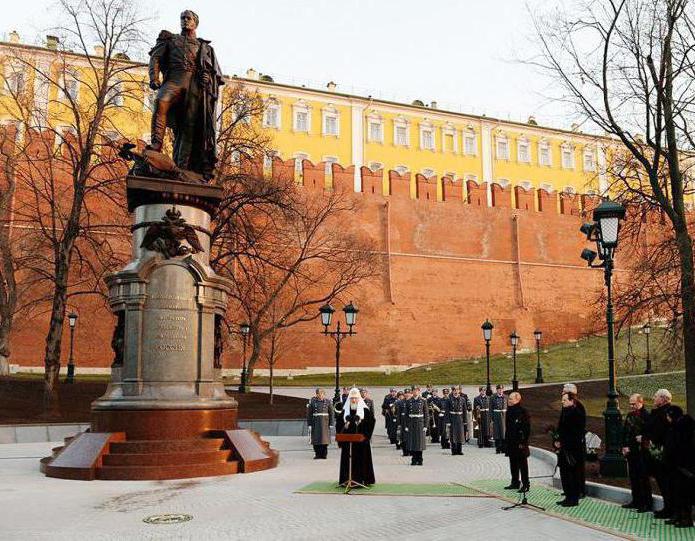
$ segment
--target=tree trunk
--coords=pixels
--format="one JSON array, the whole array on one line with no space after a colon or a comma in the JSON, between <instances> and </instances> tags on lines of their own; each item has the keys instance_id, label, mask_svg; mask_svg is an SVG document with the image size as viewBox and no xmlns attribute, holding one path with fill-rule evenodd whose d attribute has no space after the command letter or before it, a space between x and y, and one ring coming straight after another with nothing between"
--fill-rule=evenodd
<instances>
[{"instance_id":1,"label":"tree trunk","mask_svg":"<svg viewBox=\"0 0 695 541\"><path fill-rule=\"evenodd\" d=\"M3 320L0 326L0 376L8 376L10 373L10 340L11 320L7 321Z\"/></svg>"},{"instance_id":2,"label":"tree trunk","mask_svg":"<svg viewBox=\"0 0 695 541\"><path fill-rule=\"evenodd\" d=\"M271 362L269 366L269 401L270 405L273 405L273 377L274 373L273 366L274 362Z\"/></svg>"},{"instance_id":3,"label":"tree trunk","mask_svg":"<svg viewBox=\"0 0 695 541\"><path fill-rule=\"evenodd\" d=\"M681 271L681 301L683 313L683 337L685 366L687 410L690 415L695 415L695 271L693 261L693 251L692 240L686 230L677 232L677 242L679 251Z\"/></svg>"},{"instance_id":4,"label":"tree trunk","mask_svg":"<svg viewBox=\"0 0 695 541\"><path fill-rule=\"evenodd\" d=\"M44 362L45 367L44 388L44 414L49 417L59 416L58 399L58 390L63 327L65 315L67 298L67 286L68 272L67 265L63 264L64 259L60 258L56 267L56 275L49 330L47 335Z\"/></svg>"}]
</instances>

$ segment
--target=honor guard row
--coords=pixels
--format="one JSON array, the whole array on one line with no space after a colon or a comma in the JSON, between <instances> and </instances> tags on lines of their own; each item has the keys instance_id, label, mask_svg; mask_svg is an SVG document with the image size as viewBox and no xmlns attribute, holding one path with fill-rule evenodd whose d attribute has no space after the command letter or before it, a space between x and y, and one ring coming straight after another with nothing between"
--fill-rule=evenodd
<instances>
[{"instance_id":1,"label":"honor guard row","mask_svg":"<svg viewBox=\"0 0 695 541\"><path fill-rule=\"evenodd\" d=\"M474 427L474 435L477 439L478 447L491 447L493 443L497 454L505 453L505 425L507 410L507 398L505 394L503 385L496 385L496 394L488 397L485 387L479 387L479 395L474 398L473 407L473 414L475 422Z\"/></svg>"}]
</instances>

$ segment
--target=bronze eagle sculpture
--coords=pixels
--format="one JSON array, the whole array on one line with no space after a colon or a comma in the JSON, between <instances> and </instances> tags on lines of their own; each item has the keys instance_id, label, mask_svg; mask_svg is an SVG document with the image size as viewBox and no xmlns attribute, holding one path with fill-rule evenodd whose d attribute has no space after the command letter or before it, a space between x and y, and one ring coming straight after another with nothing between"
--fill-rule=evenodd
<instances>
[{"instance_id":1,"label":"bronze eagle sculpture","mask_svg":"<svg viewBox=\"0 0 695 541\"><path fill-rule=\"evenodd\" d=\"M175 208L167 210L161 222L150 223L140 246L148 250L160 253L167 259L204 251L195 230L191 225L187 224L185 219L181 217L181 213ZM189 246L184 245L181 241L186 241Z\"/></svg>"}]
</instances>

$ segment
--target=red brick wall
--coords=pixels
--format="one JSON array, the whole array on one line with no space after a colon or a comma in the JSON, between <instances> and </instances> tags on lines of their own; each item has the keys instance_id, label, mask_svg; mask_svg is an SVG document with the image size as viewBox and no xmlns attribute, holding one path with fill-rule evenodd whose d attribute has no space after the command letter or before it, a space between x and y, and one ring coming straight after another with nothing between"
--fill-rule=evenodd
<instances>
[{"instance_id":1,"label":"red brick wall","mask_svg":"<svg viewBox=\"0 0 695 541\"><path fill-rule=\"evenodd\" d=\"M478 206L487 207L487 183L483 183L479 184L471 179L466 182L467 192L467 203L473 206Z\"/></svg>"},{"instance_id":2,"label":"red brick wall","mask_svg":"<svg viewBox=\"0 0 695 541\"><path fill-rule=\"evenodd\" d=\"M303 160L303 185L307 188L312 190L323 191L325 186L325 165L322 161L315 165L310 160Z\"/></svg>"},{"instance_id":3,"label":"red brick wall","mask_svg":"<svg viewBox=\"0 0 695 541\"><path fill-rule=\"evenodd\" d=\"M344 168L339 164L332 164L333 188L342 191L354 191L354 173L355 167L351 166Z\"/></svg>"},{"instance_id":4,"label":"red brick wall","mask_svg":"<svg viewBox=\"0 0 695 541\"><path fill-rule=\"evenodd\" d=\"M390 194L396 197L405 197L406 199L410 199L410 186L411 176L410 172L401 175L396 171L390 169L388 173L389 185L389 190Z\"/></svg>"},{"instance_id":5,"label":"red brick wall","mask_svg":"<svg viewBox=\"0 0 695 541\"><path fill-rule=\"evenodd\" d=\"M492 199L492 206L502 208L512 208L511 193L511 189L508 185L506 188L497 183L492 183L491 187Z\"/></svg>"},{"instance_id":6,"label":"red brick wall","mask_svg":"<svg viewBox=\"0 0 695 541\"><path fill-rule=\"evenodd\" d=\"M436 176L427 178L420 173L416 174L417 193L417 197L419 200L437 202L437 188L436 184L437 180Z\"/></svg>"},{"instance_id":7,"label":"red brick wall","mask_svg":"<svg viewBox=\"0 0 695 541\"><path fill-rule=\"evenodd\" d=\"M381 170L374 172L368 167L362 166L360 170L362 183L362 192L368 194L383 195L383 185L382 181L383 175L383 170Z\"/></svg>"},{"instance_id":8,"label":"red brick wall","mask_svg":"<svg viewBox=\"0 0 695 541\"><path fill-rule=\"evenodd\" d=\"M580 208L579 204L580 200L578 194L572 194L564 192L560 194L560 213L565 215L580 216Z\"/></svg>"},{"instance_id":9,"label":"red brick wall","mask_svg":"<svg viewBox=\"0 0 695 541\"><path fill-rule=\"evenodd\" d=\"M547 191L543 189L540 189L536 191L538 199L538 210L541 212L553 213L557 213L557 192L553 191Z\"/></svg>"},{"instance_id":10,"label":"red brick wall","mask_svg":"<svg viewBox=\"0 0 695 541\"><path fill-rule=\"evenodd\" d=\"M535 207L534 200L535 190L532 188L527 190L521 186L515 186L514 190L515 196L515 208L522 210L535 211Z\"/></svg>"},{"instance_id":11,"label":"red brick wall","mask_svg":"<svg viewBox=\"0 0 695 541\"><path fill-rule=\"evenodd\" d=\"M442 188L442 198L444 202L451 203L461 203L463 199L462 196L462 185L461 181L457 181L450 177L445 176L441 178Z\"/></svg>"}]
</instances>

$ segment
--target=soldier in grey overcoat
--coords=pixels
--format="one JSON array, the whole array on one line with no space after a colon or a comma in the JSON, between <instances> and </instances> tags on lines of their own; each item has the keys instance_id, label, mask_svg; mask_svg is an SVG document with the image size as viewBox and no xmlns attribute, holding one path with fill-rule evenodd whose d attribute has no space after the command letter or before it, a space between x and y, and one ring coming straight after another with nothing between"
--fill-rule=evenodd
<instances>
[{"instance_id":1,"label":"soldier in grey overcoat","mask_svg":"<svg viewBox=\"0 0 695 541\"><path fill-rule=\"evenodd\" d=\"M451 451L452 455L463 455L462 446L465 437L464 428L467 421L467 413L465 399L461 396L458 388L454 388L445 403L445 416L450 439Z\"/></svg>"},{"instance_id":2,"label":"soldier in grey overcoat","mask_svg":"<svg viewBox=\"0 0 695 541\"><path fill-rule=\"evenodd\" d=\"M497 393L490 398L490 410L492 421L492 434L495 444L496 454L505 453L504 441L505 439L505 428L507 404L507 398L504 392L504 386L499 383L496 387Z\"/></svg>"},{"instance_id":3,"label":"soldier in grey overcoat","mask_svg":"<svg viewBox=\"0 0 695 541\"><path fill-rule=\"evenodd\" d=\"M437 424L440 435L440 443L442 449L449 449L450 447L449 436L447 430L445 414L446 401L448 400L449 392L448 387L443 387L443 396L438 399L437 405L438 407L434 410L437 415Z\"/></svg>"},{"instance_id":4,"label":"soldier in grey overcoat","mask_svg":"<svg viewBox=\"0 0 695 541\"><path fill-rule=\"evenodd\" d=\"M409 450L412 455L411 465L423 465L423 458L422 454L426 447L426 429L428 425L428 405L425 399L421 397L419 387L415 387L412 398L406 402L406 412L408 420L407 425L407 438Z\"/></svg>"},{"instance_id":5,"label":"soldier in grey overcoat","mask_svg":"<svg viewBox=\"0 0 695 541\"><path fill-rule=\"evenodd\" d=\"M407 420L408 422L406 407L407 403L412 396L411 389L407 389L402 393L398 393L402 395L398 401L396 407L396 414L398 422L398 426L399 442L403 457L404 456L410 456L410 452L408 446L408 433L407 429L408 425Z\"/></svg>"},{"instance_id":6,"label":"soldier in grey overcoat","mask_svg":"<svg viewBox=\"0 0 695 541\"><path fill-rule=\"evenodd\" d=\"M482 386L479 389L479 395L474 398L473 405L473 414L477 424L477 435L476 433L478 447L489 447L490 431L490 398L486 393L486 388Z\"/></svg>"},{"instance_id":7,"label":"soldier in grey overcoat","mask_svg":"<svg viewBox=\"0 0 695 541\"><path fill-rule=\"evenodd\" d=\"M307 406L307 423L309 427L311 440L315 453L314 459L326 459L330 440L330 428L333 424L332 405L331 401L325 397L325 392L321 389L316 389L315 396L311 398L310 402Z\"/></svg>"}]
</instances>

